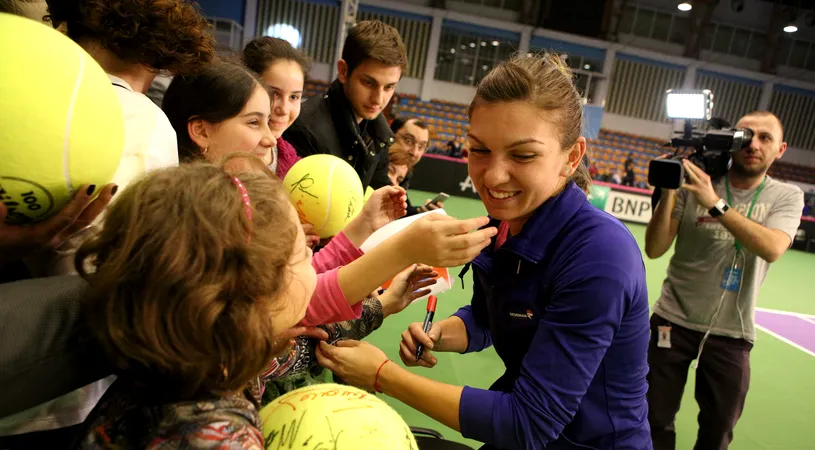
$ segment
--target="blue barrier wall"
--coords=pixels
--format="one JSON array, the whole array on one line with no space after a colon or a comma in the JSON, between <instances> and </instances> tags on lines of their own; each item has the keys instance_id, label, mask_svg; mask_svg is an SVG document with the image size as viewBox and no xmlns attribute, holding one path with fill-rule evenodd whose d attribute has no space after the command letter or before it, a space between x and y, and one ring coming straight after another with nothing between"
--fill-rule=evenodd
<instances>
[{"instance_id":1,"label":"blue barrier wall","mask_svg":"<svg viewBox=\"0 0 815 450\"><path fill-rule=\"evenodd\" d=\"M584 105L584 129L583 136L590 140L597 138L600 130L604 111L603 107L595 105Z\"/></svg>"},{"instance_id":2,"label":"blue barrier wall","mask_svg":"<svg viewBox=\"0 0 815 450\"><path fill-rule=\"evenodd\" d=\"M245 0L199 0L197 1L205 16L231 19L242 25L244 20L245 8Z\"/></svg>"}]
</instances>

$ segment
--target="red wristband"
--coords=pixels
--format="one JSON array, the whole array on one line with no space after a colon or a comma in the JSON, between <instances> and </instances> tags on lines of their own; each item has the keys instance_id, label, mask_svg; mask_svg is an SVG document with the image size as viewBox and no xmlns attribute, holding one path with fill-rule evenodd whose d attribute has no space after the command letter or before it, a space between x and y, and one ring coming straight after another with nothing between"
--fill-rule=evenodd
<instances>
[{"instance_id":1,"label":"red wristband","mask_svg":"<svg viewBox=\"0 0 815 450\"><path fill-rule=\"evenodd\" d=\"M386 359L379 367L377 370L375 377L374 390L378 393L383 393L379 384L378 380L380 373L380 372L385 365L387 363L391 361L390 359Z\"/></svg>"}]
</instances>

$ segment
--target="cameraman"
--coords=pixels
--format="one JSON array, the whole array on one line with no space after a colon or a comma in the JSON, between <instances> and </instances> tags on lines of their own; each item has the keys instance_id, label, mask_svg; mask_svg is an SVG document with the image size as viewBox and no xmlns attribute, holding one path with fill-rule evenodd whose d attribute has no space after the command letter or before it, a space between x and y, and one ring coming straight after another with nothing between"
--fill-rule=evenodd
<instances>
[{"instance_id":1,"label":"cameraman","mask_svg":"<svg viewBox=\"0 0 815 450\"><path fill-rule=\"evenodd\" d=\"M687 159L682 160L687 177L680 191L664 190L646 230L646 253L649 258L658 258L668 250L676 237L676 248L651 319L651 342L649 348L649 418L654 449L674 449L676 435L673 421L679 408L690 363L696 359L697 369L695 397L699 406L699 430L695 449L726 449L733 438L733 430L743 410L750 379L749 353L755 338L754 316L759 288L769 269L769 264L778 260L790 246L799 225L803 203L803 192L798 187L775 180L765 175L773 162L781 157L787 148L780 120L771 112L755 111L740 119L736 128L750 128L754 133L750 146L732 154L732 165L725 177L712 182L706 173Z\"/></svg>"}]
</instances>

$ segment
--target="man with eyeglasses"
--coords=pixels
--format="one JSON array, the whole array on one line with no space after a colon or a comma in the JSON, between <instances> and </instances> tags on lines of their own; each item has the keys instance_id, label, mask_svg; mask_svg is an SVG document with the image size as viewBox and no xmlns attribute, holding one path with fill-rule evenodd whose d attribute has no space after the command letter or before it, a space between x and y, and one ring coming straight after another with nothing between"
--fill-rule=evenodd
<instances>
[{"instance_id":1,"label":"man with eyeglasses","mask_svg":"<svg viewBox=\"0 0 815 450\"><path fill-rule=\"evenodd\" d=\"M420 118L414 117L396 117L391 123L391 130L395 135L395 140L390 149L391 155L403 153L407 158L408 162L408 169L407 174L399 185L407 191L412 176L414 167L418 164L428 147L430 142L428 127ZM407 216L442 208L444 206L442 202L432 203L428 200L425 205L417 207L412 205L408 199Z\"/></svg>"}]
</instances>

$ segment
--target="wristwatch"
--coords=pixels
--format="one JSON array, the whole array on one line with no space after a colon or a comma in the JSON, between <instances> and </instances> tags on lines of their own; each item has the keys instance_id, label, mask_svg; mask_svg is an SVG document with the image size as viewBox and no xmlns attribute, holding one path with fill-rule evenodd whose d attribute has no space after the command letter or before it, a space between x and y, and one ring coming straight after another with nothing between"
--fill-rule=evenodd
<instances>
[{"instance_id":1,"label":"wristwatch","mask_svg":"<svg viewBox=\"0 0 815 450\"><path fill-rule=\"evenodd\" d=\"M720 198L716 204L708 211L711 217L715 218L724 215L729 208L729 206L724 200Z\"/></svg>"}]
</instances>

